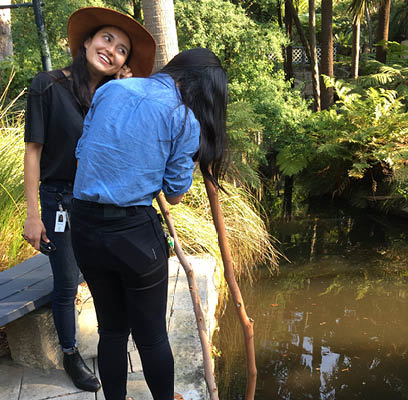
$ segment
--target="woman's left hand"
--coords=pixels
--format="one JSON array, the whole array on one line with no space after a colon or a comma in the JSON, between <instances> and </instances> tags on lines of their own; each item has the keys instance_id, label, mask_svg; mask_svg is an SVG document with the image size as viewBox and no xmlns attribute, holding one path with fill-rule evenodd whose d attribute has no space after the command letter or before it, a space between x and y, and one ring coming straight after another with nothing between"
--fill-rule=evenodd
<instances>
[{"instance_id":1,"label":"woman's left hand","mask_svg":"<svg viewBox=\"0 0 408 400\"><path fill-rule=\"evenodd\" d=\"M117 79L129 78L133 76L130 67L129 68L126 64L122 66L122 67L117 73L115 77Z\"/></svg>"}]
</instances>

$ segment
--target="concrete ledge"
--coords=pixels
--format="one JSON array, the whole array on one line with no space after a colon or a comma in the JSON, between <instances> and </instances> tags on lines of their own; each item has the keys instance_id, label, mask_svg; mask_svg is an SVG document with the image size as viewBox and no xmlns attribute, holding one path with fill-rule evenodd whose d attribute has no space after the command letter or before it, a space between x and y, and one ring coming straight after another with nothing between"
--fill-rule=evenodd
<instances>
[{"instance_id":1,"label":"concrete ledge","mask_svg":"<svg viewBox=\"0 0 408 400\"><path fill-rule=\"evenodd\" d=\"M174 311L169 321L169 337L175 361L175 373L176 391L182 393L185 400L200 400L209 398L204 378L203 360L202 351L188 284L184 269L180 266L179 275L174 296ZM218 292L213 278L216 266L214 258L209 257L187 257L193 267L207 327L207 335L210 340L216 324L214 317L218 300ZM174 288L179 261L173 257L170 261L169 300L170 305L173 298L172 289Z\"/></svg>"},{"instance_id":2,"label":"concrete ledge","mask_svg":"<svg viewBox=\"0 0 408 400\"><path fill-rule=\"evenodd\" d=\"M62 362L62 353L60 349L58 338L55 330L51 308L44 306L37 310L25 315L25 316L6 325L5 329L12 359L18 364L28 367L46 371L55 368L60 367Z\"/></svg>"}]
</instances>

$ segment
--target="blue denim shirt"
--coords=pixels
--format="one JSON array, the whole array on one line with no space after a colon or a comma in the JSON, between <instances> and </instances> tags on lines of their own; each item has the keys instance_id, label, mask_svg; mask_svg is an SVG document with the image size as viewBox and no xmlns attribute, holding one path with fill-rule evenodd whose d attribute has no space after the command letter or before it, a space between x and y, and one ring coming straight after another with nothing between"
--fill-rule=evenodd
<instances>
[{"instance_id":1,"label":"blue denim shirt","mask_svg":"<svg viewBox=\"0 0 408 400\"><path fill-rule=\"evenodd\" d=\"M162 189L166 195L175 196L185 193L191 187L194 164L192 158L198 149L199 143L200 127L192 111L181 104L180 94L172 78L166 74L156 74L149 78L132 78L110 81L96 91L89 111L84 122L84 130L76 149L78 164L74 187L74 197L78 199L121 206L144 205L151 205L154 198Z\"/></svg>"}]
</instances>

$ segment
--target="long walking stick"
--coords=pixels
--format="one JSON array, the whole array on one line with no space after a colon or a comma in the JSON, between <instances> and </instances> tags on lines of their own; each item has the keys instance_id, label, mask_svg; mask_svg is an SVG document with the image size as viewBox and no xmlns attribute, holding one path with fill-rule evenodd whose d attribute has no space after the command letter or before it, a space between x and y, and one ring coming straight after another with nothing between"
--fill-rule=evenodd
<instances>
[{"instance_id":1,"label":"long walking stick","mask_svg":"<svg viewBox=\"0 0 408 400\"><path fill-rule=\"evenodd\" d=\"M176 254L186 274L189 286L190 293L193 305L200 340L203 354L205 379L210 396L210 400L219 400L218 393L213 372L213 364L211 356L211 350L207 334L205 319L196 283L193 269L188 261L181 248L167 204L167 203L162 192L156 198L158 204L166 222L170 234L174 240L174 246Z\"/></svg>"},{"instance_id":2,"label":"long walking stick","mask_svg":"<svg viewBox=\"0 0 408 400\"><path fill-rule=\"evenodd\" d=\"M240 290L235 277L233 263L226 235L226 231L223 217L219 201L217 189L214 185L208 178L204 178L205 185L210 204L213 220L218 236L218 240L224 267L224 275L231 293L232 298L242 327L245 340L247 368L247 383L245 396L245 400L253 400L255 393L257 374L255 359L254 336L254 332L253 325L254 321L247 316Z\"/></svg>"}]
</instances>

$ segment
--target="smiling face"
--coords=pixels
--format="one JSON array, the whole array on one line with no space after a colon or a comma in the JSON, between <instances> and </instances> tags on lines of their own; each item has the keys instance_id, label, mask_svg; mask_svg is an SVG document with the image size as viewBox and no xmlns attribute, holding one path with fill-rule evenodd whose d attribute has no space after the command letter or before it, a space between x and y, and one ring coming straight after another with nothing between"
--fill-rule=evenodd
<instances>
[{"instance_id":1,"label":"smiling face","mask_svg":"<svg viewBox=\"0 0 408 400\"><path fill-rule=\"evenodd\" d=\"M113 75L118 72L125 62L131 50L131 44L127 35L121 29L111 26L106 26L97 31L93 37L89 38L83 43L86 50L86 57L89 71L93 77L101 79L105 76Z\"/></svg>"}]
</instances>

